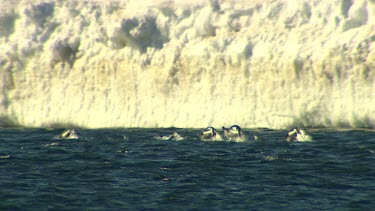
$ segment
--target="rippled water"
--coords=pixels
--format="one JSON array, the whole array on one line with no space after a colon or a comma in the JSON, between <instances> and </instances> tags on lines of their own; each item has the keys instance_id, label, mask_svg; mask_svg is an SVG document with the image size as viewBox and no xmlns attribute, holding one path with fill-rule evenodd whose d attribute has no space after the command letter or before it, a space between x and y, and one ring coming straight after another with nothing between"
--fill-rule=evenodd
<instances>
[{"instance_id":1,"label":"rippled water","mask_svg":"<svg viewBox=\"0 0 375 211\"><path fill-rule=\"evenodd\" d=\"M269 210L273 209L292 210L375 210L375 132L366 130L307 130L315 141L292 144L284 141L286 131L262 129L249 129L244 131L250 137L257 136L261 140L255 141L251 138L246 142L241 143L227 142L202 142L197 139L200 130L170 128L166 129L122 129L78 130L81 140L52 140L54 136L63 130L27 129L0 129L0 210L7 210L158 210ZM176 131L187 139L182 141L164 141L153 139L154 135L167 135Z\"/></svg>"}]
</instances>

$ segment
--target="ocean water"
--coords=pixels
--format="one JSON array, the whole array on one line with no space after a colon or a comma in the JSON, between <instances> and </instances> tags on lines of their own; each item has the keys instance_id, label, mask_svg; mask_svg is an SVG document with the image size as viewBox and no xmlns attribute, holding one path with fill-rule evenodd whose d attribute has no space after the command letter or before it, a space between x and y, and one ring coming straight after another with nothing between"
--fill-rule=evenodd
<instances>
[{"instance_id":1,"label":"ocean water","mask_svg":"<svg viewBox=\"0 0 375 211\"><path fill-rule=\"evenodd\" d=\"M286 130L256 129L245 129L248 140L240 143L232 142L203 142L198 139L199 129L166 128L162 129L125 128L111 129L79 129L80 140L54 140L53 137L61 133L61 129L46 129L0 128L0 210L276 210L375 210L375 131L369 130L306 129L313 138L312 142L285 142ZM166 135L177 132L186 139L181 141L164 141L154 139L155 135ZM253 138L255 134L259 138L255 142Z\"/></svg>"}]
</instances>

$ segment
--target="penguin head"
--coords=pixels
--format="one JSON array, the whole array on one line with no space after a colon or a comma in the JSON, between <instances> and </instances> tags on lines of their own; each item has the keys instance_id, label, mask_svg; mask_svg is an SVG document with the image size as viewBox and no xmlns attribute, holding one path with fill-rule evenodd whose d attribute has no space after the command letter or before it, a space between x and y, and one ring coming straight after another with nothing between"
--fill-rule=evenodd
<instances>
[{"instance_id":1,"label":"penguin head","mask_svg":"<svg viewBox=\"0 0 375 211\"><path fill-rule=\"evenodd\" d=\"M242 134L240 126L236 125L233 125L228 129L232 132L230 133L237 134L239 136L243 135Z\"/></svg>"},{"instance_id":2,"label":"penguin head","mask_svg":"<svg viewBox=\"0 0 375 211\"><path fill-rule=\"evenodd\" d=\"M216 129L213 127L210 126L206 128L202 131L201 136L208 137L206 138L211 137L215 137L217 132L216 133Z\"/></svg>"}]
</instances>

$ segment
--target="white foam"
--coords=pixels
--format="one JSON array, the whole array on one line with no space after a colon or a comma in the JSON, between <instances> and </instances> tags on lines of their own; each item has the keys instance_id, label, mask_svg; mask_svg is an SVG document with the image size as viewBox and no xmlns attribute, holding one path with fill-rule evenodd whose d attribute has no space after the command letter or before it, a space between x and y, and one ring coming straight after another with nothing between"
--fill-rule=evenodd
<instances>
[{"instance_id":1,"label":"white foam","mask_svg":"<svg viewBox=\"0 0 375 211\"><path fill-rule=\"evenodd\" d=\"M200 128L210 125L217 126L237 124L243 128L254 127L287 128L292 126L307 127L375 127L375 49L375 4L369 0L325 2L295 1L189 1L128 1L23 1L0 1L0 30L0 123L39 127L60 124L90 127L189 127Z\"/></svg>"}]
</instances>

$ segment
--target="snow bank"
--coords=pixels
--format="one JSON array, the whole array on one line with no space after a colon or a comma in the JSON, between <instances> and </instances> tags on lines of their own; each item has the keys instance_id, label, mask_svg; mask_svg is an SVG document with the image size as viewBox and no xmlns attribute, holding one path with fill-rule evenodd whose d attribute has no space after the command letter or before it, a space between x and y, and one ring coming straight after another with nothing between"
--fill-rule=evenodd
<instances>
[{"instance_id":1,"label":"snow bank","mask_svg":"<svg viewBox=\"0 0 375 211\"><path fill-rule=\"evenodd\" d=\"M18 1L6 0L0 2L0 124L39 127L70 125L93 128L104 127L204 127L211 125L218 127L236 124L246 127L288 128L292 126L315 127L375 127L375 2L370 0L312 1L236 0L184 1L180 0L140 1L135 0L125 1Z\"/></svg>"}]
</instances>

